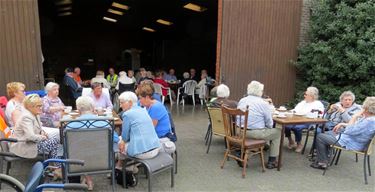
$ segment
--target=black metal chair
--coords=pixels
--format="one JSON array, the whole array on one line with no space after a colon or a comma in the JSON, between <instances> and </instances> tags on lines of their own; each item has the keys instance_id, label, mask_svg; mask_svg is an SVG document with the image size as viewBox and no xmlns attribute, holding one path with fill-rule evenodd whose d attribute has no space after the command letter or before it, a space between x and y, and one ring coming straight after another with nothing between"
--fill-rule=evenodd
<instances>
[{"instance_id":1,"label":"black metal chair","mask_svg":"<svg viewBox=\"0 0 375 192\"><path fill-rule=\"evenodd\" d=\"M153 175L163 172L170 169L171 173L171 186L173 189L174 185L174 161L172 157L167 153L163 152L160 152L157 156L151 159L140 159L128 156L124 160L125 162L122 170L123 174L123 187L127 186L126 185L126 166L130 165L129 164L128 162L133 162L130 164L135 164L139 163L143 165L143 166L146 170L146 172L148 179L148 191L151 192L152 190L152 184L151 186Z\"/></svg>"},{"instance_id":2,"label":"black metal chair","mask_svg":"<svg viewBox=\"0 0 375 192\"><path fill-rule=\"evenodd\" d=\"M342 151L346 151L354 153L356 156L356 162L358 162L358 155L363 155L364 157L363 168L365 184L367 185L368 183L367 176L367 172L368 170L368 175L371 176L371 168L370 163L371 165L370 156L371 154L373 149L372 148L375 143L375 134L372 139L368 144L364 150L360 151L352 150L348 150L343 147L339 146L336 145L336 144L341 137L342 132L339 136L339 137L336 142L332 145L331 146L331 150L334 154L331 160L330 165L331 166L332 166L334 161L335 161L335 165L337 165ZM323 175L325 175L327 169L324 169Z\"/></svg>"},{"instance_id":3,"label":"black metal chair","mask_svg":"<svg viewBox=\"0 0 375 192\"><path fill-rule=\"evenodd\" d=\"M77 119L61 120L63 133L64 158L80 159L85 161L85 165L81 167L82 166L69 165L63 168L64 181L68 181L68 177L72 176L91 175L112 173L111 179L112 183L112 191L114 191L115 183L115 159L113 147L113 138L114 122L113 118L99 118L95 119ZM80 124L80 127L68 128L72 127L70 123ZM101 126L98 126L97 122L102 122Z\"/></svg>"},{"instance_id":4,"label":"black metal chair","mask_svg":"<svg viewBox=\"0 0 375 192\"><path fill-rule=\"evenodd\" d=\"M118 91L119 95L124 92L126 91L130 91L134 92L135 88L135 83L129 84L124 84L119 82L119 89Z\"/></svg>"}]
</instances>

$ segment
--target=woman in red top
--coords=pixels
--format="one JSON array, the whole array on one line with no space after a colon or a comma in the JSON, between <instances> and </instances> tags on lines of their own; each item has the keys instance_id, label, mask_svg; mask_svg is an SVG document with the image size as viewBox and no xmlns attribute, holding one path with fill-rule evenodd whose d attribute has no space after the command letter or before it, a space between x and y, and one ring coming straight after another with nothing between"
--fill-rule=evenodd
<instances>
[{"instance_id":1,"label":"woman in red top","mask_svg":"<svg viewBox=\"0 0 375 192\"><path fill-rule=\"evenodd\" d=\"M161 71L157 71L155 74L154 84L155 83L163 85L161 86L164 87L162 90L162 94L163 96L167 96L168 92L167 93L168 89L164 89L164 88L169 88L169 84L163 79L163 72Z\"/></svg>"}]
</instances>

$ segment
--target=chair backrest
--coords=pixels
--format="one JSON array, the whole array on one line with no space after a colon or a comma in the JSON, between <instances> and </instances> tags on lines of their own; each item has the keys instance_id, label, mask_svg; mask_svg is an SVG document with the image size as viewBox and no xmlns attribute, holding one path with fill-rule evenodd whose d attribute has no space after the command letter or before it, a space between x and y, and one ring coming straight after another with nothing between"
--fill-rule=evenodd
<instances>
[{"instance_id":1,"label":"chair backrest","mask_svg":"<svg viewBox=\"0 0 375 192\"><path fill-rule=\"evenodd\" d=\"M0 144L0 148L2 152L9 152L8 142L6 141L1 141ZM5 134L3 133L5 132L0 131L0 139L2 139L6 138Z\"/></svg>"},{"instance_id":2,"label":"chair backrest","mask_svg":"<svg viewBox=\"0 0 375 192\"><path fill-rule=\"evenodd\" d=\"M157 93L161 95L162 95L162 85L157 83L153 83L153 88L154 86L155 93Z\"/></svg>"},{"instance_id":3,"label":"chair backrest","mask_svg":"<svg viewBox=\"0 0 375 192\"><path fill-rule=\"evenodd\" d=\"M245 112L239 109L235 109L226 107L227 106L223 106L221 107L222 113L226 140L227 142L227 146L230 147L232 143L240 144L242 149L243 148L245 143L247 127L248 117L248 110L245 111Z\"/></svg>"},{"instance_id":4,"label":"chair backrest","mask_svg":"<svg viewBox=\"0 0 375 192\"><path fill-rule=\"evenodd\" d=\"M319 101L323 104L324 108L324 112L323 115L322 113L323 117L325 117L328 110L329 110L330 104L329 102L322 100Z\"/></svg>"},{"instance_id":5,"label":"chair backrest","mask_svg":"<svg viewBox=\"0 0 375 192\"><path fill-rule=\"evenodd\" d=\"M114 165L113 142L113 132L114 124L113 120L105 119L85 120L79 119L81 120L71 120L63 122L63 136L64 158L69 159L80 159L85 161L85 166L68 165L66 171L66 176L70 176L86 174L97 174L101 173L110 172ZM68 125L73 122L82 124L81 128L65 128L68 127L74 127ZM94 124L100 121L105 121L108 123L106 125L100 124Z\"/></svg>"},{"instance_id":6,"label":"chair backrest","mask_svg":"<svg viewBox=\"0 0 375 192\"><path fill-rule=\"evenodd\" d=\"M215 108L209 107L207 108L209 115L213 134L225 137L225 131L223 118L223 114L221 108Z\"/></svg>"},{"instance_id":7,"label":"chair backrest","mask_svg":"<svg viewBox=\"0 0 375 192\"><path fill-rule=\"evenodd\" d=\"M92 91L92 89L90 88L83 88L82 91L82 96L86 96L90 95L90 94ZM107 88L102 88L102 93L104 94L109 98L111 98L109 93L109 89Z\"/></svg>"},{"instance_id":8,"label":"chair backrest","mask_svg":"<svg viewBox=\"0 0 375 192\"><path fill-rule=\"evenodd\" d=\"M372 149L374 144L375 146L375 134L372 139L369 144L368 143L367 150L365 152L368 154L366 155L371 155L371 154L373 150Z\"/></svg>"},{"instance_id":9,"label":"chair backrest","mask_svg":"<svg viewBox=\"0 0 375 192\"><path fill-rule=\"evenodd\" d=\"M33 166L29 175L25 188L24 192L34 192L40 183L44 173L44 168L42 163L40 162L36 162Z\"/></svg>"},{"instance_id":10,"label":"chair backrest","mask_svg":"<svg viewBox=\"0 0 375 192\"><path fill-rule=\"evenodd\" d=\"M185 82L184 83L183 85L184 89L184 93L188 95L194 95L195 93L195 89L197 85L197 82L194 80L189 80Z\"/></svg>"},{"instance_id":11,"label":"chair backrest","mask_svg":"<svg viewBox=\"0 0 375 192\"><path fill-rule=\"evenodd\" d=\"M119 91L118 89L119 94L120 94L126 91L130 91L134 92L135 84L135 83L128 84L124 84L120 82L119 83Z\"/></svg>"}]
</instances>

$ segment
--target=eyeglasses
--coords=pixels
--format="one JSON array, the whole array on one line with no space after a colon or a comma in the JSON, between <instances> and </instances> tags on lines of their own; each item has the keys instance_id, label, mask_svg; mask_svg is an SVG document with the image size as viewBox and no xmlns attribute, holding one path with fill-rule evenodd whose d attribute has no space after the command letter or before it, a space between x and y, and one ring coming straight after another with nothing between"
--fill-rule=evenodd
<instances>
[{"instance_id":1,"label":"eyeglasses","mask_svg":"<svg viewBox=\"0 0 375 192\"><path fill-rule=\"evenodd\" d=\"M44 105L40 104L38 105L33 106L36 108L40 108Z\"/></svg>"}]
</instances>

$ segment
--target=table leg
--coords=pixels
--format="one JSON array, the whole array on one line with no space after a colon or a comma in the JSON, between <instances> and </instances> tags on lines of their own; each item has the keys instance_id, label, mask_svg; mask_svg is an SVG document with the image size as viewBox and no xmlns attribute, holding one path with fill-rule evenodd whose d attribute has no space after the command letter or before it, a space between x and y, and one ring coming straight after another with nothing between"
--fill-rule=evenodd
<instances>
[{"instance_id":1,"label":"table leg","mask_svg":"<svg viewBox=\"0 0 375 192\"><path fill-rule=\"evenodd\" d=\"M281 163L282 159L282 155L284 139L285 129L285 125L282 125L281 133L280 144L279 149L279 153L278 164L277 171L280 171Z\"/></svg>"}]
</instances>

